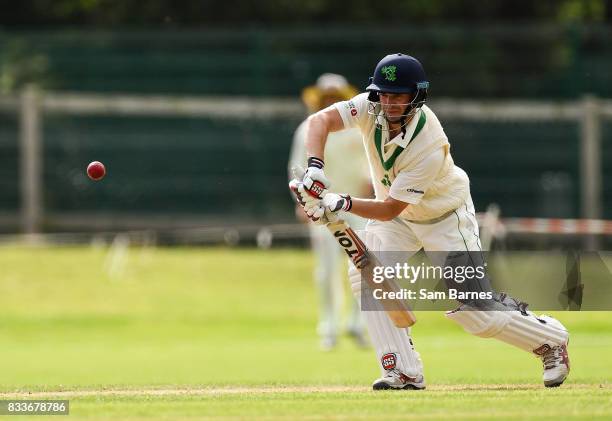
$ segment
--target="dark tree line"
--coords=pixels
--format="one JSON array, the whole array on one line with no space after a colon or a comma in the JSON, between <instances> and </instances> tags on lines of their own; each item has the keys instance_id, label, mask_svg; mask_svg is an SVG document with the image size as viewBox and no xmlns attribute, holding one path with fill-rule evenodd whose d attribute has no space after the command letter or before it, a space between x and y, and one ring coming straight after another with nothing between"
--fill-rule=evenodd
<instances>
[{"instance_id":1,"label":"dark tree line","mask_svg":"<svg viewBox=\"0 0 612 421\"><path fill-rule=\"evenodd\" d=\"M438 22L472 22L479 23L502 22L525 22L572 23L610 22L612 13L608 0L347 0L131 0L24 0L7 2L0 15L0 23L4 28L37 25L51 26L62 25L127 26L131 25L152 26L217 26L275 24L300 24L307 25L329 23L374 23L413 24Z\"/></svg>"}]
</instances>

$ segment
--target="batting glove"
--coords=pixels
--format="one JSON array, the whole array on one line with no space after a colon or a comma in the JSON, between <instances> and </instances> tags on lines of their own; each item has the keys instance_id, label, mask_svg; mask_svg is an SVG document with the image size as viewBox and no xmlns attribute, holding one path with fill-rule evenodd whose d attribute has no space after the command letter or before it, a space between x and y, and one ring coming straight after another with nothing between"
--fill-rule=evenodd
<instances>
[{"instance_id":1,"label":"batting glove","mask_svg":"<svg viewBox=\"0 0 612 421\"><path fill-rule=\"evenodd\" d=\"M321 221L322 216L324 220L325 209L321 204L321 200L312 196L304 187L301 181L297 178L290 181L289 186L290 189L294 194L298 203L303 209L307 217L314 222L321 223L327 223L327 220Z\"/></svg>"},{"instance_id":2,"label":"batting glove","mask_svg":"<svg viewBox=\"0 0 612 421\"><path fill-rule=\"evenodd\" d=\"M329 188L330 184L323 171L324 164L323 160L315 157L310 157L308 160L308 167L305 173L302 181L305 189L310 195L318 199L321 199Z\"/></svg>"},{"instance_id":3,"label":"batting glove","mask_svg":"<svg viewBox=\"0 0 612 421\"><path fill-rule=\"evenodd\" d=\"M352 200L349 194L345 194L327 193L321 201L322 206L325 208L326 213L336 214L343 211L347 212L351 210L352 206Z\"/></svg>"}]
</instances>

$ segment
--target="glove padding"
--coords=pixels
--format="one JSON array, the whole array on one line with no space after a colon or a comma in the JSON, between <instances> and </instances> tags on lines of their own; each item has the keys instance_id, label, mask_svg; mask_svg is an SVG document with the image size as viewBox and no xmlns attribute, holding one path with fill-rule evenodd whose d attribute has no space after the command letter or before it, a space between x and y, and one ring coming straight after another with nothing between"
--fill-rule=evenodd
<instances>
[{"instance_id":1,"label":"glove padding","mask_svg":"<svg viewBox=\"0 0 612 421\"><path fill-rule=\"evenodd\" d=\"M303 185L299 180L295 179L290 182L290 187L309 219L318 224L324 225L330 222L335 222L338 218L339 212L348 211L352 208L352 198L348 195L343 195L332 193L325 193L324 199L318 199L310 195Z\"/></svg>"},{"instance_id":2,"label":"glove padding","mask_svg":"<svg viewBox=\"0 0 612 421\"><path fill-rule=\"evenodd\" d=\"M302 205L306 214L311 220L316 221L324 214L324 208L321 203L320 199L314 197L308 192L303 184L299 184L297 190L298 194L302 199Z\"/></svg>"},{"instance_id":3,"label":"glove padding","mask_svg":"<svg viewBox=\"0 0 612 421\"><path fill-rule=\"evenodd\" d=\"M326 193L321 202L322 206L324 207L327 213L331 213L335 214L342 211L349 211L352 207L352 200L350 195L346 194Z\"/></svg>"},{"instance_id":4,"label":"glove padding","mask_svg":"<svg viewBox=\"0 0 612 421\"><path fill-rule=\"evenodd\" d=\"M318 224L326 224L330 222L335 222L338 218L338 213L342 211L349 211L352 206L352 201L349 195L343 195L332 193L328 193L329 182L324 175L322 168L322 161L315 158L309 158L309 164L315 164L310 166L305 173L298 166L292 169L293 173L296 178L290 182L290 188L294 193L299 203L303 208L309 219ZM309 189L307 183L311 184Z\"/></svg>"},{"instance_id":5,"label":"glove padding","mask_svg":"<svg viewBox=\"0 0 612 421\"><path fill-rule=\"evenodd\" d=\"M321 199L329 188L330 184L323 171L323 161L317 158L312 157L307 160L309 165L302 179L302 182L306 191L312 196L318 199Z\"/></svg>"},{"instance_id":6,"label":"glove padding","mask_svg":"<svg viewBox=\"0 0 612 421\"><path fill-rule=\"evenodd\" d=\"M350 196L346 194L326 193L322 200L313 202L309 206L307 214L315 223L323 225L332 222L336 222L339 218L340 212L348 212L352 207L352 200Z\"/></svg>"},{"instance_id":7,"label":"glove padding","mask_svg":"<svg viewBox=\"0 0 612 421\"><path fill-rule=\"evenodd\" d=\"M321 220L324 215L325 210L321 204L321 200L311 195L305 188L302 182L302 178L305 172L301 168L297 167L292 169L295 177L289 184L289 188L294 194L298 203L301 205L308 218L315 222L324 224L330 222L325 219Z\"/></svg>"}]
</instances>

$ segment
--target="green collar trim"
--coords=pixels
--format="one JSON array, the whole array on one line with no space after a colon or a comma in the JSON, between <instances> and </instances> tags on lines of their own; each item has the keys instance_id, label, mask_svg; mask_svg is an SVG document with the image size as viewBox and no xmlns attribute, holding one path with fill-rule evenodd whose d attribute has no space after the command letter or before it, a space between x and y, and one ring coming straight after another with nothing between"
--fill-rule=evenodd
<instances>
[{"instance_id":1,"label":"green collar trim","mask_svg":"<svg viewBox=\"0 0 612 421\"><path fill-rule=\"evenodd\" d=\"M387 171L391 169L396 159L401 153L406 148L397 145L393 153L390 158L386 162L384 159L382 149L382 133L381 126L377 124L375 131L375 146L384 169ZM410 144L422 130L426 122L426 116L425 112L421 111L419 119L417 125L413 134L406 146Z\"/></svg>"}]
</instances>

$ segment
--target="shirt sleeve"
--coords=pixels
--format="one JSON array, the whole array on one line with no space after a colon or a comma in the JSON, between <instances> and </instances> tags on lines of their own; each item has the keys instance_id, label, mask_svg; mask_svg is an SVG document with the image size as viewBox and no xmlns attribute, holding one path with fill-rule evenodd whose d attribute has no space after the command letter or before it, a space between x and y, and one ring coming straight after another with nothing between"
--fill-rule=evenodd
<instances>
[{"instance_id":1,"label":"shirt sleeve","mask_svg":"<svg viewBox=\"0 0 612 421\"><path fill-rule=\"evenodd\" d=\"M401 171L394 180L390 188L389 196L397 200L414 205L418 204L427 190L432 184L443 165L445 156L443 147L433 152L421 161L414 167L409 170Z\"/></svg>"},{"instance_id":2,"label":"shirt sleeve","mask_svg":"<svg viewBox=\"0 0 612 421\"><path fill-rule=\"evenodd\" d=\"M368 107L368 103L367 99L368 93L362 93L347 101L342 101L338 102L333 105L338 111L344 124L344 129L355 128L361 128L368 119L368 115L367 111Z\"/></svg>"}]
</instances>

